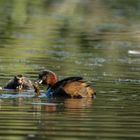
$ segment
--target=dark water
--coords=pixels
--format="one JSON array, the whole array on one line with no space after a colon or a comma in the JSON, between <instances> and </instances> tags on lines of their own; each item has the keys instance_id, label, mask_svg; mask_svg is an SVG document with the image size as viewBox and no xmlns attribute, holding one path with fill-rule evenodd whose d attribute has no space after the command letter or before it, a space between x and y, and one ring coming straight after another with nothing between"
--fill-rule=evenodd
<instances>
[{"instance_id":1,"label":"dark water","mask_svg":"<svg viewBox=\"0 0 140 140\"><path fill-rule=\"evenodd\" d=\"M83 98L84 99L49 99L45 97L45 90L43 87L41 96L37 98L34 97L34 91L24 91L20 93L16 93L12 91L0 91L0 140L30 140L35 139L52 140L56 139L81 140L89 139L104 140L136 140L140 139L140 66L140 22L139 18L140 14L140 0L105 0L107 1L99 0L70 0L41 0L0 0L0 86L3 87L8 80L16 74L23 74L33 81L37 80L37 75L39 71L46 68L54 71L58 75L59 79L69 76L83 76L93 87L97 93L97 97L95 100Z\"/></svg>"}]
</instances>

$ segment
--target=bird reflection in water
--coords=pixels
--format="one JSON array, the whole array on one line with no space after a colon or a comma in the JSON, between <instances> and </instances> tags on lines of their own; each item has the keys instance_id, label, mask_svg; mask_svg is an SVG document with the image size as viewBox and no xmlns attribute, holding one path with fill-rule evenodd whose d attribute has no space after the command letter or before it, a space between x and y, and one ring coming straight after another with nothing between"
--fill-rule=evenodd
<instances>
[{"instance_id":1,"label":"bird reflection in water","mask_svg":"<svg viewBox=\"0 0 140 140\"><path fill-rule=\"evenodd\" d=\"M33 110L36 112L44 111L48 112L52 113L50 112L55 112L57 109L57 104L55 103L53 103L49 101L43 101L39 98L38 97L34 98L32 104L33 106Z\"/></svg>"},{"instance_id":2,"label":"bird reflection in water","mask_svg":"<svg viewBox=\"0 0 140 140\"><path fill-rule=\"evenodd\" d=\"M93 99L92 98L88 98L74 99L70 98L72 99L68 98L70 99L65 99L64 102L64 107L67 108L87 108L91 106L92 105Z\"/></svg>"},{"instance_id":3,"label":"bird reflection in water","mask_svg":"<svg viewBox=\"0 0 140 140\"><path fill-rule=\"evenodd\" d=\"M92 98L88 98L74 99L70 98L66 99L62 99L62 101L57 101L59 102L55 103L56 99L55 102L52 98L52 102L51 100L47 101L41 101L41 99L39 98L34 98L34 100L32 104L33 106L33 108L35 112L38 111L36 112L45 111L51 113L58 111L58 112L64 110L62 111L69 109L69 108L74 109L90 108L93 102L93 99Z\"/></svg>"}]
</instances>

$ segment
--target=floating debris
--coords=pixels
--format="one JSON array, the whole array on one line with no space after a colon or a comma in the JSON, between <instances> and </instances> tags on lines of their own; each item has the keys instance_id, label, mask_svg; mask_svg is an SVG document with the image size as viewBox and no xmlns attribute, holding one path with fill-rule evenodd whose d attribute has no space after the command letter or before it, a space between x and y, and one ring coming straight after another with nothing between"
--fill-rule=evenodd
<instances>
[{"instance_id":1,"label":"floating debris","mask_svg":"<svg viewBox=\"0 0 140 140\"><path fill-rule=\"evenodd\" d=\"M140 51L133 50L129 50L128 53L129 54L136 55L140 55Z\"/></svg>"}]
</instances>

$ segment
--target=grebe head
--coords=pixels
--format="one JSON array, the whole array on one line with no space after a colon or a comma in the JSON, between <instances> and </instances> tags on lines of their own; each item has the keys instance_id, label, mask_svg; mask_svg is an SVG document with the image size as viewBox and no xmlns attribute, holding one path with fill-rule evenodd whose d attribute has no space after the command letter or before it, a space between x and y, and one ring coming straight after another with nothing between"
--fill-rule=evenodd
<instances>
[{"instance_id":1,"label":"grebe head","mask_svg":"<svg viewBox=\"0 0 140 140\"><path fill-rule=\"evenodd\" d=\"M57 81L57 77L55 73L49 70L44 70L40 72L39 75L38 79L38 83L41 84L48 86L48 85L53 86Z\"/></svg>"}]
</instances>

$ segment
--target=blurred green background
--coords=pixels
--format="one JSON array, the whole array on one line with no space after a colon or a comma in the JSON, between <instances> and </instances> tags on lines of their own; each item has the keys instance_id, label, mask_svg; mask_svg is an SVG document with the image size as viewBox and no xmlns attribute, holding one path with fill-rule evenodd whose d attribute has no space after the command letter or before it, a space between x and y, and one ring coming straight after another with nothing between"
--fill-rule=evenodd
<instances>
[{"instance_id":1,"label":"blurred green background","mask_svg":"<svg viewBox=\"0 0 140 140\"><path fill-rule=\"evenodd\" d=\"M89 51L97 46L107 46L105 50L101 53L105 53L102 55L110 55L110 53L116 57L119 55L122 55L117 46L135 45L134 48L138 46L140 41L139 33L140 19L139 21L140 13L140 0L70 0L4 0L0 0L0 60L1 64L0 69L0 74L4 76L8 74L13 75L17 73L29 73L37 71L45 67L53 69L53 64L54 66L56 71L61 69L56 67L62 66L64 71L70 68L74 69L78 66L68 61L78 61L78 56L69 56L71 52L77 53ZM54 63L54 65L51 61L53 59L59 63Z\"/></svg>"}]
</instances>

